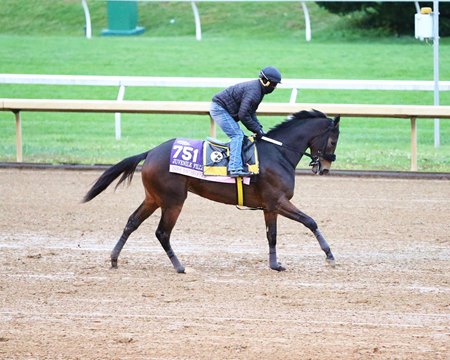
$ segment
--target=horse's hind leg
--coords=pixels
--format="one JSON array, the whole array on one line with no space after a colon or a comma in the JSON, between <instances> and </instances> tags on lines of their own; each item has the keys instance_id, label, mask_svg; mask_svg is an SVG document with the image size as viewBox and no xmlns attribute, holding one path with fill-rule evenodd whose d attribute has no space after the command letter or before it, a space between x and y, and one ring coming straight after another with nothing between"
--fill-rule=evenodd
<instances>
[{"instance_id":1,"label":"horse's hind leg","mask_svg":"<svg viewBox=\"0 0 450 360\"><path fill-rule=\"evenodd\" d=\"M185 269L178 259L171 247L170 241L170 237L172 230L175 225L179 215L182 209L182 203L181 205L177 205L166 208L162 208L162 213L160 221L158 227L156 231L156 236L160 242L162 246L170 260L177 273L184 273Z\"/></svg>"},{"instance_id":2,"label":"horse's hind leg","mask_svg":"<svg viewBox=\"0 0 450 360\"><path fill-rule=\"evenodd\" d=\"M122 249L131 233L135 231L141 224L145 220L159 207L153 202L144 201L130 216L121 236L111 253L111 268L118 268L118 258Z\"/></svg>"}]
</instances>

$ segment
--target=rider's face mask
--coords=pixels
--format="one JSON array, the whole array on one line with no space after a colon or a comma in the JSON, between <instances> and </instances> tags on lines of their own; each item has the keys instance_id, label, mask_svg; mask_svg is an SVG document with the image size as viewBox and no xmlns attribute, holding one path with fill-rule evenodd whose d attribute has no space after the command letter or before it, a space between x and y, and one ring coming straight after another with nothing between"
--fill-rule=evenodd
<instances>
[{"instance_id":1,"label":"rider's face mask","mask_svg":"<svg viewBox=\"0 0 450 360\"><path fill-rule=\"evenodd\" d=\"M260 80L264 88L264 92L265 94L269 94L273 92L277 86L279 84L275 82L271 82L270 80L266 79L260 78Z\"/></svg>"}]
</instances>

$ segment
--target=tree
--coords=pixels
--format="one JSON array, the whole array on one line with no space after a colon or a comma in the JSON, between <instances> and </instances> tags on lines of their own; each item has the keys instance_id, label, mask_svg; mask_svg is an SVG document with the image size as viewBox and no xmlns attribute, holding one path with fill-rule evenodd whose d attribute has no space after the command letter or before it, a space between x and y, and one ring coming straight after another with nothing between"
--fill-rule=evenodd
<instances>
[{"instance_id":1,"label":"tree","mask_svg":"<svg viewBox=\"0 0 450 360\"><path fill-rule=\"evenodd\" d=\"M317 2L319 6L326 9L333 14L346 15L355 12L363 13L358 25L368 28L377 28L398 35L414 35L414 16L416 9L413 2ZM439 2L439 36L450 36L450 2ZM421 3L420 4L421 7L433 7L433 2Z\"/></svg>"}]
</instances>

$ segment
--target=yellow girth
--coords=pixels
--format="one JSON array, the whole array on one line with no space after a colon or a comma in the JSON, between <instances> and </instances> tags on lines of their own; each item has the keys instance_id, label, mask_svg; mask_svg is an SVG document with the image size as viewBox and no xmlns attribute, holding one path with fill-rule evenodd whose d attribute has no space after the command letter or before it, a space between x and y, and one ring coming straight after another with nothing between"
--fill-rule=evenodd
<instances>
[{"instance_id":1,"label":"yellow girth","mask_svg":"<svg viewBox=\"0 0 450 360\"><path fill-rule=\"evenodd\" d=\"M237 177L236 180L237 194L238 206L243 206L243 178L241 177Z\"/></svg>"}]
</instances>

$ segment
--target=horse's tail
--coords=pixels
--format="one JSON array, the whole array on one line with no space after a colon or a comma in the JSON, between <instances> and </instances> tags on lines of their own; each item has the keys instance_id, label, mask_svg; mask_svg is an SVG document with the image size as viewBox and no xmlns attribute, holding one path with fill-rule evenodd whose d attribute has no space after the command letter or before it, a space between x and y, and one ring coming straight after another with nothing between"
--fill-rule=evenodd
<instances>
[{"instance_id":1,"label":"horse's tail","mask_svg":"<svg viewBox=\"0 0 450 360\"><path fill-rule=\"evenodd\" d=\"M94 198L102 192L118 177L122 174L122 176L116 186L116 188L123 182L127 179L129 184L131 182L135 171L138 165L141 161L145 160L150 150L149 151L133 156L124 159L118 163L109 168L100 176L92 187L83 198L82 202L88 202Z\"/></svg>"}]
</instances>

